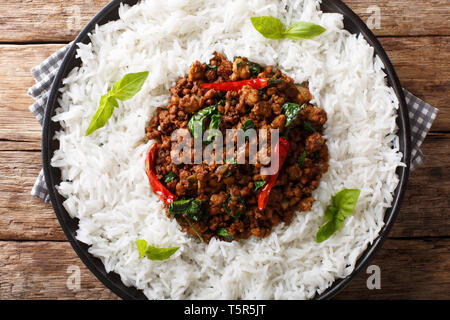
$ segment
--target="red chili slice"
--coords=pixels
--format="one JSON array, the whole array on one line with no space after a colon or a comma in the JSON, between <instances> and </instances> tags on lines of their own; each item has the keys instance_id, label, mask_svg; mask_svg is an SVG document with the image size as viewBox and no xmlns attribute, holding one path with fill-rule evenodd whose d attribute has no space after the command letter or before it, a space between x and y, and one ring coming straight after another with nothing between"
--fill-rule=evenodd
<instances>
[{"instance_id":1,"label":"red chili slice","mask_svg":"<svg viewBox=\"0 0 450 320\"><path fill-rule=\"evenodd\" d=\"M258 196L258 208L261 212L265 210L268 202L270 193L275 185L280 173L283 166L287 158L290 148L290 142L283 138L279 138L279 143L275 146L274 150L274 154L279 156L279 167L277 173L274 175L270 176L266 184L260 192Z\"/></svg>"},{"instance_id":2,"label":"red chili slice","mask_svg":"<svg viewBox=\"0 0 450 320\"><path fill-rule=\"evenodd\" d=\"M177 197L171 193L157 178L155 170L156 155L157 147L156 143L149 148L146 159L146 172L151 186L154 191L165 204L168 205L172 203Z\"/></svg>"}]
</instances>

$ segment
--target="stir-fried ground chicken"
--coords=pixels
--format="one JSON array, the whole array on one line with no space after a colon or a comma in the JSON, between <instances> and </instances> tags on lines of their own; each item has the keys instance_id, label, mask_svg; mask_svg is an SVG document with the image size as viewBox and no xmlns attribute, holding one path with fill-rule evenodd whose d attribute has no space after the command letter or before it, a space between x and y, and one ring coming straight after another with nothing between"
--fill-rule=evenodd
<instances>
[{"instance_id":1,"label":"stir-fried ground chicken","mask_svg":"<svg viewBox=\"0 0 450 320\"><path fill-rule=\"evenodd\" d=\"M175 216L166 211L169 217L176 218L183 230L207 242L213 237L228 241L248 238L252 235L259 237L267 237L273 228L281 223L290 224L296 211L310 211L314 201L311 193L318 187L321 177L328 169L329 156L326 142L322 135L327 118L327 112L309 103L312 97L307 86L300 86L273 66L262 67L243 58L237 57L232 63L219 53L215 53L209 65L196 62L191 66L189 73L185 78L180 78L174 87L169 90L171 95L168 105L163 108L159 108L146 129L147 138L154 140L158 143L156 166L157 178L163 182L168 175L175 177L164 185L179 199L193 199L201 201L202 214L198 222L190 218L185 214ZM289 155L271 192L268 204L263 213L258 208L258 194L261 189L256 189L269 177L261 175L262 158L258 156L259 161L255 164L235 164L228 162L224 164L183 164L177 165L172 161L171 152L175 145L171 140L171 135L175 129L188 129L189 120L198 112L205 108L216 104L220 117L220 130L225 137L226 129L241 129L248 120L252 121L255 129L280 129L280 135L285 137L290 143ZM236 92L232 91L223 92L212 89L206 90L199 86L204 83L218 83L245 80L255 78L264 78L282 80L261 90L246 86ZM297 117L288 125L283 106L286 102L303 106ZM210 120L206 120L204 125L207 129Z\"/></svg>"}]
</instances>

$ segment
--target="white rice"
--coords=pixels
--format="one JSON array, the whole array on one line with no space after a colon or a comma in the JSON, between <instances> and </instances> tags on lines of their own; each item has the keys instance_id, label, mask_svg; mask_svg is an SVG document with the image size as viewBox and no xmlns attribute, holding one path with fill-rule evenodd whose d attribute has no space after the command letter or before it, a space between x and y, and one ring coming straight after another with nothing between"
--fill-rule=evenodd
<instances>
[{"instance_id":1,"label":"white rice","mask_svg":"<svg viewBox=\"0 0 450 320\"><path fill-rule=\"evenodd\" d=\"M402 164L396 140L396 112L398 102L392 89L387 86L381 60L373 58L374 51L365 40L343 30L343 17L338 14L324 14L319 10L319 0L230 0L226 1L182 0L157 1L149 0L132 7L122 6L119 10L121 19L96 28L89 45L79 44L78 55L82 60L82 66L73 70L67 78L61 91L60 107L53 120L61 123L63 129L55 135L61 146L54 156L52 165L61 169L63 181L57 190L66 198L64 205L71 216L80 219L77 239L89 245L89 252L103 261L107 271L118 273L125 284L139 288L151 299L308 299L325 290L338 278L348 276L354 269L356 260L380 232L386 208L390 207L399 180L394 170ZM152 192L145 174L144 156L152 141L145 141L145 127L156 108L168 104L168 90L180 76L184 77L193 61L208 62L214 51L224 53L230 60L235 56L247 56L250 60L266 65L277 65L298 83L309 80L315 103L327 111L329 118L326 131L331 158L329 171L323 178L314 196L317 200L311 212L297 214L290 226L280 225L265 239L256 238L230 243L213 240L207 245L181 231L177 222L166 217L161 201ZM125 74L149 70L150 75L142 91L133 99L120 105L106 126L88 137L84 135L102 95ZM264 15L277 16L287 25L300 20L314 22L325 27L327 32L314 40L300 41L289 40L275 41L265 39L252 27L249 17ZM317 245L314 238L318 228L325 222L324 211L332 196L344 188L361 188L361 195L354 215L346 219L343 228L327 241ZM167 261L155 262L139 258L135 242L143 238L156 247L181 246L180 250Z\"/></svg>"}]
</instances>

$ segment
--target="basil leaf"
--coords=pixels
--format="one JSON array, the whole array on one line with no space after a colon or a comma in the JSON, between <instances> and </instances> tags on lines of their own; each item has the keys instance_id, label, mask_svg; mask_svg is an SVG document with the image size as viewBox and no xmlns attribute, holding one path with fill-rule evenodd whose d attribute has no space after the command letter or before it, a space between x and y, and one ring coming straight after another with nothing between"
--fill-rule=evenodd
<instances>
[{"instance_id":1,"label":"basil leaf","mask_svg":"<svg viewBox=\"0 0 450 320\"><path fill-rule=\"evenodd\" d=\"M126 101L134 97L142 88L145 82L148 77L149 73L148 71L144 72L136 73L131 73L126 75L118 82L114 86L111 93L114 97L122 101Z\"/></svg>"},{"instance_id":2,"label":"basil leaf","mask_svg":"<svg viewBox=\"0 0 450 320\"><path fill-rule=\"evenodd\" d=\"M184 214L189 208L193 199L189 199L187 200L181 200L172 202L169 206L169 214L174 215Z\"/></svg>"},{"instance_id":3,"label":"basil leaf","mask_svg":"<svg viewBox=\"0 0 450 320\"><path fill-rule=\"evenodd\" d=\"M107 122L111 117L115 108L119 107L117 99L123 101L129 100L133 97L140 91L150 72L140 72L142 73L127 74L118 82L112 88L106 95L102 96L98 109L91 122L86 132L86 136L88 136L97 130L105 126Z\"/></svg>"},{"instance_id":4,"label":"basil leaf","mask_svg":"<svg viewBox=\"0 0 450 320\"><path fill-rule=\"evenodd\" d=\"M234 236L229 234L227 230L224 228L220 228L217 233L219 236L223 237L228 241L232 241L234 238Z\"/></svg>"},{"instance_id":5,"label":"basil leaf","mask_svg":"<svg viewBox=\"0 0 450 320\"><path fill-rule=\"evenodd\" d=\"M262 181L255 181L254 184L254 191L256 192L263 187L266 183L266 181L264 180L260 180Z\"/></svg>"},{"instance_id":6,"label":"basil leaf","mask_svg":"<svg viewBox=\"0 0 450 320\"><path fill-rule=\"evenodd\" d=\"M216 65L208 65L206 66L207 70L212 70L216 72L217 72L218 66Z\"/></svg>"},{"instance_id":7,"label":"basil leaf","mask_svg":"<svg viewBox=\"0 0 450 320\"><path fill-rule=\"evenodd\" d=\"M232 174L232 171L227 171L225 175L224 174L224 178L228 178L228 177L232 176L233 172Z\"/></svg>"},{"instance_id":8,"label":"basil leaf","mask_svg":"<svg viewBox=\"0 0 450 320\"><path fill-rule=\"evenodd\" d=\"M202 208L202 201L193 199L188 199L186 200L181 200L172 202L169 206L169 214L174 215L179 215L186 214L191 218L196 221L200 220L203 213Z\"/></svg>"},{"instance_id":9,"label":"basil leaf","mask_svg":"<svg viewBox=\"0 0 450 320\"><path fill-rule=\"evenodd\" d=\"M333 220L336 215L338 214L338 210L337 208L333 206L328 206L325 212L325 216L329 221Z\"/></svg>"},{"instance_id":10,"label":"basil leaf","mask_svg":"<svg viewBox=\"0 0 450 320\"><path fill-rule=\"evenodd\" d=\"M202 139L203 134L205 131L204 124L204 120L214 114L217 113L217 105L213 105L213 106L208 107L200 111L191 118L188 123L188 127L194 139Z\"/></svg>"},{"instance_id":11,"label":"basil leaf","mask_svg":"<svg viewBox=\"0 0 450 320\"><path fill-rule=\"evenodd\" d=\"M219 130L221 122L221 115L219 114L214 114L211 116L211 120L209 129L210 133L208 139L207 137L207 142L213 142L216 136L221 134Z\"/></svg>"},{"instance_id":12,"label":"basil leaf","mask_svg":"<svg viewBox=\"0 0 450 320\"><path fill-rule=\"evenodd\" d=\"M343 221L339 221L334 219L330 221L329 221L322 226L318 231L316 235L316 242L319 243L324 241L330 238L334 233L340 229L343 223Z\"/></svg>"},{"instance_id":13,"label":"basil leaf","mask_svg":"<svg viewBox=\"0 0 450 320\"><path fill-rule=\"evenodd\" d=\"M224 162L227 163L234 165L238 165L237 160L235 159L229 159L225 160L224 158Z\"/></svg>"},{"instance_id":14,"label":"basil leaf","mask_svg":"<svg viewBox=\"0 0 450 320\"><path fill-rule=\"evenodd\" d=\"M204 241L200 234L193 225L189 219L185 217L185 219L189 225L194 231L199 238L201 242L205 242Z\"/></svg>"},{"instance_id":15,"label":"basil leaf","mask_svg":"<svg viewBox=\"0 0 450 320\"><path fill-rule=\"evenodd\" d=\"M195 221L200 221L202 214L202 201L198 200L192 200L191 204L186 212L186 214L190 217Z\"/></svg>"},{"instance_id":16,"label":"basil leaf","mask_svg":"<svg viewBox=\"0 0 450 320\"><path fill-rule=\"evenodd\" d=\"M332 199L332 205L326 208L325 216L328 221L324 225L320 227L316 235L316 242L319 243L324 241L328 239L337 231L341 228L344 222L345 218L353 214L355 208L360 194L360 190L356 189L344 189L335 195Z\"/></svg>"},{"instance_id":17,"label":"basil leaf","mask_svg":"<svg viewBox=\"0 0 450 320\"><path fill-rule=\"evenodd\" d=\"M299 160L299 166L302 168L304 165L304 163L306 159L307 154L306 151L304 151L301 156Z\"/></svg>"},{"instance_id":18,"label":"basil leaf","mask_svg":"<svg viewBox=\"0 0 450 320\"><path fill-rule=\"evenodd\" d=\"M316 131L315 127L314 126L310 121L306 120L304 122L304 129L309 132L311 133L315 133Z\"/></svg>"},{"instance_id":19,"label":"basil leaf","mask_svg":"<svg viewBox=\"0 0 450 320\"><path fill-rule=\"evenodd\" d=\"M99 107L96 113L92 119L90 124L86 132L86 136L90 135L97 130L105 126L107 122L111 117L115 108L119 107L117 100L112 96L108 94L102 96Z\"/></svg>"},{"instance_id":20,"label":"basil leaf","mask_svg":"<svg viewBox=\"0 0 450 320\"><path fill-rule=\"evenodd\" d=\"M159 261L165 260L171 257L180 247L162 248L157 248L153 246L148 246L147 241L143 240L137 240L136 243L140 256L141 260L145 255L150 260L161 260Z\"/></svg>"},{"instance_id":21,"label":"basil leaf","mask_svg":"<svg viewBox=\"0 0 450 320\"><path fill-rule=\"evenodd\" d=\"M301 106L297 104L288 102L288 103L283 104L282 109L282 110L286 117L286 127L289 127L294 121L297 117L301 110L305 109L306 105Z\"/></svg>"},{"instance_id":22,"label":"basil leaf","mask_svg":"<svg viewBox=\"0 0 450 320\"><path fill-rule=\"evenodd\" d=\"M162 248L157 248L153 246L149 246L146 251L146 255L149 260L157 261L161 261L169 259L180 247Z\"/></svg>"},{"instance_id":23,"label":"basil leaf","mask_svg":"<svg viewBox=\"0 0 450 320\"><path fill-rule=\"evenodd\" d=\"M245 203L243 199L242 199L240 195L238 197L238 203L243 204L244 206L243 210L233 215L231 213L230 207L229 209L228 205L232 200L232 196L230 195L226 203L223 204L223 207L228 214L232 217L236 219L238 219L241 215L245 213L246 209Z\"/></svg>"},{"instance_id":24,"label":"basil leaf","mask_svg":"<svg viewBox=\"0 0 450 320\"><path fill-rule=\"evenodd\" d=\"M255 125L253 121L252 120L248 120L243 124L242 129L245 133L247 130L255 128Z\"/></svg>"},{"instance_id":25,"label":"basil leaf","mask_svg":"<svg viewBox=\"0 0 450 320\"><path fill-rule=\"evenodd\" d=\"M326 29L319 25L309 22L305 22L301 21L293 24L284 32L284 36L291 39L311 39L317 36L318 36L326 31Z\"/></svg>"},{"instance_id":26,"label":"basil leaf","mask_svg":"<svg viewBox=\"0 0 450 320\"><path fill-rule=\"evenodd\" d=\"M356 189L345 189L338 193L333 199L333 205L335 208L339 208L339 212L343 217L347 217L351 215L356 207L357 201L360 195L360 190Z\"/></svg>"},{"instance_id":27,"label":"basil leaf","mask_svg":"<svg viewBox=\"0 0 450 320\"><path fill-rule=\"evenodd\" d=\"M284 36L285 28L283 24L279 19L269 16L264 16L260 17L251 17L251 21L256 30L260 33L265 37L270 39L277 40L282 39Z\"/></svg>"},{"instance_id":28,"label":"basil leaf","mask_svg":"<svg viewBox=\"0 0 450 320\"><path fill-rule=\"evenodd\" d=\"M273 17L267 16L261 17L252 17L251 21L256 30L261 33L264 37L275 40L286 38L295 39L311 39L321 34L327 30L319 25L309 22L300 21L293 24L286 29L283 24L279 19Z\"/></svg>"},{"instance_id":29,"label":"basil leaf","mask_svg":"<svg viewBox=\"0 0 450 320\"><path fill-rule=\"evenodd\" d=\"M143 240L137 240L136 243L139 254L141 259L145 256L146 252L148 246L147 241Z\"/></svg>"},{"instance_id":30,"label":"basil leaf","mask_svg":"<svg viewBox=\"0 0 450 320\"><path fill-rule=\"evenodd\" d=\"M251 62L247 62L247 63L249 66L250 71L252 76L258 76L263 70L263 69L259 64Z\"/></svg>"},{"instance_id":31,"label":"basil leaf","mask_svg":"<svg viewBox=\"0 0 450 320\"><path fill-rule=\"evenodd\" d=\"M286 129L285 127L285 131L282 136L284 139L289 140L289 135L291 128L287 127Z\"/></svg>"},{"instance_id":32,"label":"basil leaf","mask_svg":"<svg viewBox=\"0 0 450 320\"><path fill-rule=\"evenodd\" d=\"M177 178L177 175L173 172L171 172L165 176L163 180L164 183L166 184L171 182Z\"/></svg>"}]
</instances>

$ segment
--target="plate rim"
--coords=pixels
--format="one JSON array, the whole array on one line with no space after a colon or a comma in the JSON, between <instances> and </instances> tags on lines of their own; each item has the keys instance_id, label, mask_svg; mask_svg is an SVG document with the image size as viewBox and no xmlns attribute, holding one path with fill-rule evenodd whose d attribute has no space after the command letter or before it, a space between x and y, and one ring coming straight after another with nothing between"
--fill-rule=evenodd
<instances>
[{"instance_id":1,"label":"plate rim","mask_svg":"<svg viewBox=\"0 0 450 320\"><path fill-rule=\"evenodd\" d=\"M139 0L113 0L95 15L72 43L64 58L52 84L45 112L42 134L42 158L45 181L52 205L61 227L74 250L87 268L108 288L119 297L125 300L138 299L147 299L142 291L132 286L126 286L118 274L113 271L108 273L100 259L89 253L89 246L76 239L74 234L77 230L71 230L67 220L78 225L77 219L72 219L62 204L61 197L55 188L60 181L55 181L55 175L52 171L60 169L51 167L51 160L54 150L50 147L55 132L50 129L58 124L52 124L51 118L58 104L59 89L63 79L72 69L68 70L68 63L75 58L77 43L89 40L88 34L94 29L96 25L119 8L122 2L132 5L136 4ZM397 120L399 126L397 135L401 146L403 146L403 161L407 166L397 168L397 172L400 182L395 190L392 206L386 210L384 218L385 223L376 239L365 249L356 262L355 267L351 274L344 278L337 278L324 292L315 295L314 300L331 299L344 289L370 262L381 248L393 226L398 214L408 184L411 153L411 134L407 107L402 87L391 61L377 38L361 19L344 3L340 0L329 0L321 3L321 11L325 7L331 7L335 12L343 14L345 19L349 19L374 49L374 54L378 55L384 64L384 69L389 86L393 88L399 101Z\"/></svg>"}]
</instances>

